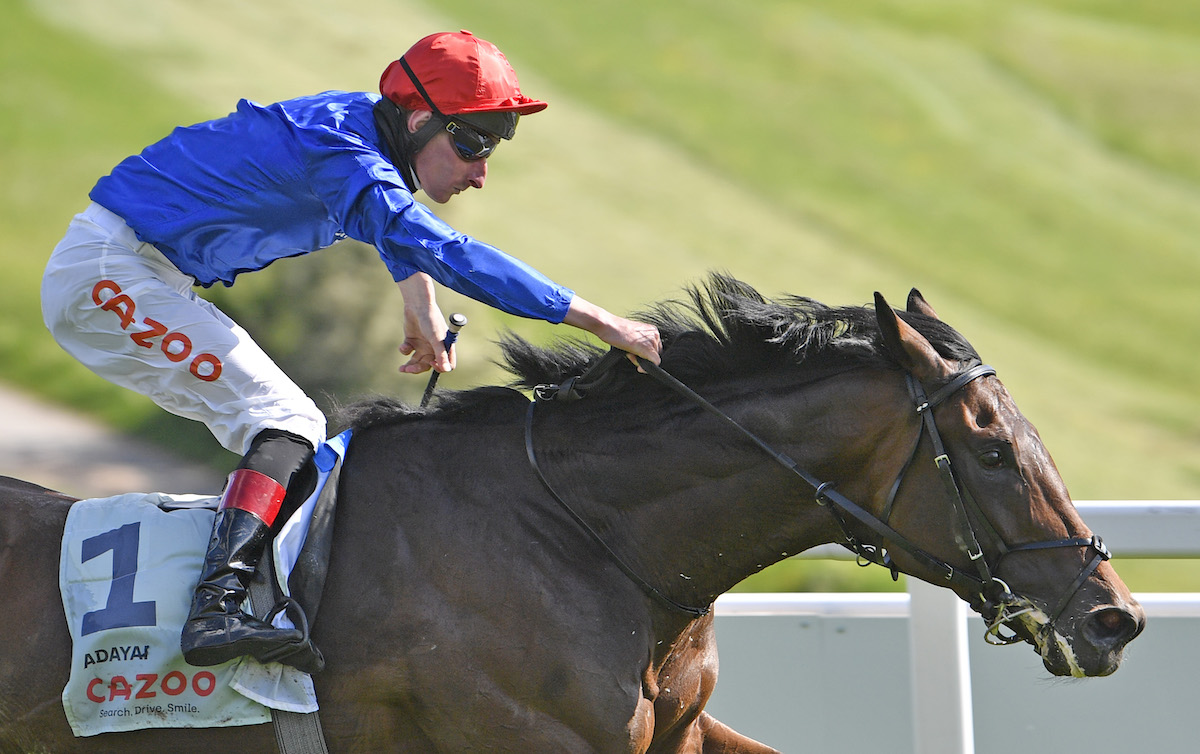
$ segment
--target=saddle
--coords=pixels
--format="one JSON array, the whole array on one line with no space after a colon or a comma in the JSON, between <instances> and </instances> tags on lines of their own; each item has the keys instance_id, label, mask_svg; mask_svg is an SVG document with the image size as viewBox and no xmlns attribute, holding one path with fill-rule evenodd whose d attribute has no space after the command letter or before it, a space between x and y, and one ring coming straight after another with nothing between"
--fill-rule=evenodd
<instances>
[{"instance_id":1,"label":"saddle","mask_svg":"<svg viewBox=\"0 0 1200 754\"><path fill-rule=\"evenodd\" d=\"M63 693L64 710L76 737L153 727L207 727L270 722L279 712L304 715L318 709L310 676L278 662L263 665L247 657L204 669L187 665L179 649L179 633L186 615L192 585L202 560L218 498L202 496L135 493L108 498L81 501L73 505L65 528L60 566L60 583L68 627L73 641L71 677ZM252 612L261 619L276 611L275 624L302 629L305 650L320 658L307 629L315 621L328 567L341 462L351 435L349 430L325 443L315 454L316 479L313 490L277 534L260 563L249 591Z\"/></svg>"}]
</instances>

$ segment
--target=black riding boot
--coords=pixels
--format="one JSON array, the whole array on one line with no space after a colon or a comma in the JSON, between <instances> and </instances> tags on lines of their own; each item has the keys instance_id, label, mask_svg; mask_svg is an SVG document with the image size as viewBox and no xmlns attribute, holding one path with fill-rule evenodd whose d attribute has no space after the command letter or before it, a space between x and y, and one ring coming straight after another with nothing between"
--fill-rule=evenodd
<instances>
[{"instance_id":1,"label":"black riding boot","mask_svg":"<svg viewBox=\"0 0 1200 754\"><path fill-rule=\"evenodd\" d=\"M201 574L181 637L181 647L186 661L192 665L211 666L245 655L264 661L287 661L305 638L300 629L280 629L241 611L241 606L259 560L270 537L270 527L264 518L273 519L283 498L283 487L265 475L246 469L238 469L231 475L216 516Z\"/></svg>"}]
</instances>

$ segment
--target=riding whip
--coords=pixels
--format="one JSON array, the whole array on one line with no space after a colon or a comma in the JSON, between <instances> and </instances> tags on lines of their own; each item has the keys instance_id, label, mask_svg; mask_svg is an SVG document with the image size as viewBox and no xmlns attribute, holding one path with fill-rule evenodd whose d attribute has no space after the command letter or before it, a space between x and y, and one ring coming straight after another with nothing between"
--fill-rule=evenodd
<instances>
[{"instance_id":1,"label":"riding whip","mask_svg":"<svg viewBox=\"0 0 1200 754\"><path fill-rule=\"evenodd\" d=\"M448 331L443 341L447 352L457 339L459 331L467 324L467 316L457 312L450 315L448 322ZM421 409L426 407L431 398L440 374L435 368L430 377L420 404Z\"/></svg>"}]
</instances>

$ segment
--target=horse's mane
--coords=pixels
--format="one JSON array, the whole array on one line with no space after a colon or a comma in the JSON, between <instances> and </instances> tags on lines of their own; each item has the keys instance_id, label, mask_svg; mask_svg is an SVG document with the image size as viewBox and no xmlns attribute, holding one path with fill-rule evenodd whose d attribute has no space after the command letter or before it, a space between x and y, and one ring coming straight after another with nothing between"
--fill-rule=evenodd
<instances>
[{"instance_id":1,"label":"horse's mane","mask_svg":"<svg viewBox=\"0 0 1200 754\"><path fill-rule=\"evenodd\" d=\"M663 343L662 362L664 369L693 388L702 389L705 384L742 375L791 370L803 381L854 368L900 369L883 344L873 307L829 307L811 298L789 295L769 301L747 284L725 274L713 273L702 283L685 288L685 299L665 301L632 317L658 326ZM500 340L504 369L514 376L513 387L528 389L545 384L556 384L583 373L605 350L578 338L567 338L545 347L509 334ZM980 359L972 346L956 331L935 318L901 311L900 316L922 334L944 358L960 362ZM385 398L352 406L342 421L357 427L412 418L424 413ZM463 410L495 396L495 387L451 393L439 402L439 410ZM634 390L653 381L642 379L628 362L623 362L603 388L604 392Z\"/></svg>"}]
</instances>

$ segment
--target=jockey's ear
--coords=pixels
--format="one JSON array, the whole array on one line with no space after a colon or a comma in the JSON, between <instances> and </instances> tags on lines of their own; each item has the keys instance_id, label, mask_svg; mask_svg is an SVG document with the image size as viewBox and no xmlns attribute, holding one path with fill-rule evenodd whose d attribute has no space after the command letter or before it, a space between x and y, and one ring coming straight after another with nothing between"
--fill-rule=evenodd
<instances>
[{"instance_id":1,"label":"jockey's ear","mask_svg":"<svg viewBox=\"0 0 1200 754\"><path fill-rule=\"evenodd\" d=\"M432 118L432 113L427 110L413 110L408 113L406 124L410 133L415 133Z\"/></svg>"},{"instance_id":2,"label":"jockey's ear","mask_svg":"<svg viewBox=\"0 0 1200 754\"><path fill-rule=\"evenodd\" d=\"M875 297L876 314L884 345L901 366L923 382L930 382L949 377L954 373L953 365L939 355L927 339L900 318L880 293L876 292Z\"/></svg>"}]
</instances>

